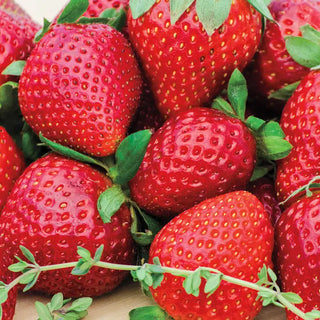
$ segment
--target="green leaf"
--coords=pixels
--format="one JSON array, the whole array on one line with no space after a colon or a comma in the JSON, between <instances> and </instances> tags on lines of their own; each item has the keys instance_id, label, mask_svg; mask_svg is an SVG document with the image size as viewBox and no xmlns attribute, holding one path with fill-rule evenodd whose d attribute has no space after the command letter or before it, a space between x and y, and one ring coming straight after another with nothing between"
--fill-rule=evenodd
<instances>
[{"instance_id":1,"label":"green leaf","mask_svg":"<svg viewBox=\"0 0 320 320\"><path fill-rule=\"evenodd\" d=\"M68 23L75 23L87 10L89 5L89 1L87 0L70 0L61 14L57 20L58 25L59 24Z\"/></svg>"},{"instance_id":2,"label":"green leaf","mask_svg":"<svg viewBox=\"0 0 320 320\"><path fill-rule=\"evenodd\" d=\"M54 318L51 313L47 305L44 304L38 301L35 302L35 307L40 320L54 320Z\"/></svg>"},{"instance_id":3,"label":"green leaf","mask_svg":"<svg viewBox=\"0 0 320 320\"><path fill-rule=\"evenodd\" d=\"M118 9L110 8L105 10L100 14L99 18L107 18L109 19L108 24L109 25L113 28L119 31L121 31L126 24L127 20L127 16L126 11L122 8Z\"/></svg>"},{"instance_id":4,"label":"green leaf","mask_svg":"<svg viewBox=\"0 0 320 320\"><path fill-rule=\"evenodd\" d=\"M8 292L7 288L1 288L0 293L0 304L5 303L3 302L7 301L8 297Z\"/></svg>"},{"instance_id":5,"label":"green leaf","mask_svg":"<svg viewBox=\"0 0 320 320\"><path fill-rule=\"evenodd\" d=\"M268 99L275 99L279 100L286 101L290 98L300 83L300 81L298 81L281 88L278 90L271 93L268 97Z\"/></svg>"},{"instance_id":6,"label":"green leaf","mask_svg":"<svg viewBox=\"0 0 320 320\"><path fill-rule=\"evenodd\" d=\"M35 43L39 42L48 31L50 29L51 23L50 21L45 18L44 17L43 26L37 33L36 33L34 41L35 41Z\"/></svg>"},{"instance_id":7,"label":"green leaf","mask_svg":"<svg viewBox=\"0 0 320 320\"><path fill-rule=\"evenodd\" d=\"M69 312L72 311L77 312L81 312L85 311L89 308L92 303L92 298L88 297L82 297L84 298L80 298L74 301L70 307L67 311Z\"/></svg>"},{"instance_id":8,"label":"green leaf","mask_svg":"<svg viewBox=\"0 0 320 320\"><path fill-rule=\"evenodd\" d=\"M136 272L136 276L139 281L143 281L145 278L147 273L145 268L141 267L137 269Z\"/></svg>"},{"instance_id":9,"label":"green leaf","mask_svg":"<svg viewBox=\"0 0 320 320\"><path fill-rule=\"evenodd\" d=\"M168 316L164 310L163 310L158 306L147 306L145 307L141 307L134 309L129 312L129 316L130 320L166 320Z\"/></svg>"},{"instance_id":10,"label":"green leaf","mask_svg":"<svg viewBox=\"0 0 320 320\"><path fill-rule=\"evenodd\" d=\"M25 67L26 63L26 61L24 60L18 60L13 62L5 68L2 72L3 75L6 75L19 76L21 75L24 67Z\"/></svg>"},{"instance_id":11,"label":"green leaf","mask_svg":"<svg viewBox=\"0 0 320 320\"><path fill-rule=\"evenodd\" d=\"M265 0L247 0L256 10L269 20L272 21L274 21L273 17L268 8L268 3L270 3L265 1Z\"/></svg>"},{"instance_id":12,"label":"green leaf","mask_svg":"<svg viewBox=\"0 0 320 320\"><path fill-rule=\"evenodd\" d=\"M268 268L267 271L269 276L273 283L274 281L274 284L277 280L277 276L275 272L270 268Z\"/></svg>"},{"instance_id":13,"label":"green leaf","mask_svg":"<svg viewBox=\"0 0 320 320\"><path fill-rule=\"evenodd\" d=\"M143 159L152 134L150 130L141 130L130 135L125 138L120 144L115 154L116 163L114 167L110 168L110 176L115 184L124 185L134 177L140 166Z\"/></svg>"},{"instance_id":14,"label":"green leaf","mask_svg":"<svg viewBox=\"0 0 320 320\"><path fill-rule=\"evenodd\" d=\"M171 24L173 25L178 21L181 16L191 5L195 0L187 0L183 1L179 0L170 0L170 12Z\"/></svg>"},{"instance_id":15,"label":"green leaf","mask_svg":"<svg viewBox=\"0 0 320 320\"><path fill-rule=\"evenodd\" d=\"M197 297L199 296L199 290L201 282L200 270L198 268L197 270L192 273L192 274L186 277L183 283L183 286L185 290L188 294L191 294Z\"/></svg>"},{"instance_id":16,"label":"green leaf","mask_svg":"<svg viewBox=\"0 0 320 320\"><path fill-rule=\"evenodd\" d=\"M308 317L313 318L311 319L316 319L320 318L320 310L312 310L311 312L307 312L305 315Z\"/></svg>"},{"instance_id":17,"label":"green leaf","mask_svg":"<svg viewBox=\"0 0 320 320\"><path fill-rule=\"evenodd\" d=\"M71 158L78 161L96 165L106 169L102 162L98 161L95 159L91 157L81 153L57 143L50 140L44 137L40 131L39 136L39 138L41 142L45 143L49 148L55 152L60 154Z\"/></svg>"},{"instance_id":18,"label":"green leaf","mask_svg":"<svg viewBox=\"0 0 320 320\"><path fill-rule=\"evenodd\" d=\"M204 292L210 294L210 295L214 293L220 285L222 277L222 274L212 274L207 280L205 285Z\"/></svg>"},{"instance_id":19,"label":"green leaf","mask_svg":"<svg viewBox=\"0 0 320 320\"><path fill-rule=\"evenodd\" d=\"M289 53L294 60L301 65L308 68L312 68L320 65L320 46L317 44L307 39L301 37L297 37L291 36L285 39L286 44L286 48Z\"/></svg>"},{"instance_id":20,"label":"green leaf","mask_svg":"<svg viewBox=\"0 0 320 320\"><path fill-rule=\"evenodd\" d=\"M264 158L270 160L276 160L284 158L289 154L292 148L292 145L286 140L282 139L278 137L264 137L263 139L263 143L266 151L264 155Z\"/></svg>"},{"instance_id":21,"label":"green leaf","mask_svg":"<svg viewBox=\"0 0 320 320\"><path fill-rule=\"evenodd\" d=\"M36 265L37 264L33 255L27 248L21 245L19 247L25 257L31 262Z\"/></svg>"},{"instance_id":22,"label":"green leaf","mask_svg":"<svg viewBox=\"0 0 320 320\"><path fill-rule=\"evenodd\" d=\"M259 280L258 283L263 284L267 283L268 281L268 273L266 265L264 264L259 273L258 272L258 276Z\"/></svg>"},{"instance_id":23,"label":"green leaf","mask_svg":"<svg viewBox=\"0 0 320 320\"><path fill-rule=\"evenodd\" d=\"M235 69L232 74L229 81L228 86L228 99L239 118L244 122L245 116L246 105L248 94L247 85L245 77L242 74L238 69Z\"/></svg>"},{"instance_id":24,"label":"green leaf","mask_svg":"<svg viewBox=\"0 0 320 320\"><path fill-rule=\"evenodd\" d=\"M96 251L94 257L94 261L96 262L100 261L104 248L104 245L100 245Z\"/></svg>"},{"instance_id":25,"label":"green leaf","mask_svg":"<svg viewBox=\"0 0 320 320\"><path fill-rule=\"evenodd\" d=\"M8 268L9 270L13 272L21 272L25 270L28 265L27 263L23 261L24 262L20 262L10 265Z\"/></svg>"},{"instance_id":26,"label":"green leaf","mask_svg":"<svg viewBox=\"0 0 320 320\"><path fill-rule=\"evenodd\" d=\"M246 120L246 124L250 129L254 131L258 131L266 122L266 121L261 119L254 116L249 116Z\"/></svg>"},{"instance_id":27,"label":"green leaf","mask_svg":"<svg viewBox=\"0 0 320 320\"><path fill-rule=\"evenodd\" d=\"M77 320L82 319L88 315L88 313L87 311L77 312L72 311L65 313L62 317L57 320Z\"/></svg>"},{"instance_id":28,"label":"green leaf","mask_svg":"<svg viewBox=\"0 0 320 320\"><path fill-rule=\"evenodd\" d=\"M149 10L150 10L152 6L156 3L156 0L130 0L129 5L131 10L132 16L135 19L139 18L141 16Z\"/></svg>"},{"instance_id":29,"label":"green leaf","mask_svg":"<svg viewBox=\"0 0 320 320\"><path fill-rule=\"evenodd\" d=\"M100 195L98 199L97 206L99 212L102 219L104 223L108 223L111 222L111 219L114 214L119 210L122 205L126 201L126 197L121 188L122 187L118 185L114 185L110 188L109 188L102 193Z\"/></svg>"},{"instance_id":30,"label":"green leaf","mask_svg":"<svg viewBox=\"0 0 320 320\"><path fill-rule=\"evenodd\" d=\"M320 45L320 32L316 29L311 26L312 25L307 24L302 26L301 25L300 30L301 31L303 38L304 38L309 40Z\"/></svg>"},{"instance_id":31,"label":"green leaf","mask_svg":"<svg viewBox=\"0 0 320 320\"><path fill-rule=\"evenodd\" d=\"M275 137L284 138L285 136L284 132L283 131L278 122L274 121L269 121L259 129L259 132L262 136L267 137Z\"/></svg>"},{"instance_id":32,"label":"green leaf","mask_svg":"<svg viewBox=\"0 0 320 320\"><path fill-rule=\"evenodd\" d=\"M303 300L298 294L291 292L284 292L280 294L288 301L294 304L299 304L303 302Z\"/></svg>"},{"instance_id":33,"label":"green leaf","mask_svg":"<svg viewBox=\"0 0 320 320\"><path fill-rule=\"evenodd\" d=\"M90 251L82 247L78 246L77 250L77 254L81 257L88 261L91 261L92 260Z\"/></svg>"},{"instance_id":34,"label":"green leaf","mask_svg":"<svg viewBox=\"0 0 320 320\"><path fill-rule=\"evenodd\" d=\"M228 17L231 9L232 0L196 0L196 11L200 21L209 35L212 35L215 30L221 26Z\"/></svg>"},{"instance_id":35,"label":"green leaf","mask_svg":"<svg viewBox=\"0 0 320 320\"><path fill-rule=\"evenodd\" d=\"M38 273L32 274L35 276L30 280L32 281L29 281L23 289L23 292L25 292L31 289L36 283L39 277L40 273L39 271Z\"/></svg>"},{"instance_id":36,"label":"green leaf","mask_svg":"<svg viewBox=\"0 0 320 320\"><path fill-rule=\"evenodd\" d=\"M79 259L79 260L76 266L72 269L71 274L79 276L87 274L90 270L94 263L94 260L90 261L83 259Z\"/></svg>"},{"instance_id":37,"label":"green leaf","mask_svg":"<svg viewBox=\"0 0 320 320\"><path fill-rule=\"evenodd\" d=\"M61 293L56 293L52 298L48 307L51 312L54 311L58 310L62 308L64 304L63 299L63 294Z\"/></svg>"},{"instance_id":38,"label":"green leaf","mask_svg":"<svg viewBox=\"0 0 320 320\"><path fill-rule=\"evenodd\" d=\"M236 118L236 116L235 112L230 104L225 100L221 97L218 97L214 99L211 107L214 109L215 109L219 110L228 115L232 117Z\"/></svg>"},{"instance_id":39,"label":"green leaf","mask_svg":"<svg viewBox=\"0 0 320 320\"><path fill-rule=\"evenodd\" d=\"M20 284L27 284L33 282L36 276L36 273L31 273L27 274L24 274L19 281Z\"/></svg>"},{"instance_id":40,"label":"green leaf","mask_svg":"<svg viewBox=\"0 0 320 320\"><path fill-rule=\"evenodd\" d=\"M250 181L254 181L267 175L273 168L274 170L274 166L269 165L256 165L254 169L253 173L250 179Z\"/></svg>"}]
</instances>

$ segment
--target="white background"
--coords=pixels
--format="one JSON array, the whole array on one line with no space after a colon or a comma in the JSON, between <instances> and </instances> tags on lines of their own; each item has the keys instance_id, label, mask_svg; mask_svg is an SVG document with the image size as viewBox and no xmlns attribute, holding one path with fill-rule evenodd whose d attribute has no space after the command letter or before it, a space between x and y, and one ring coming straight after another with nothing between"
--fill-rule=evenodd
<instances>
[{"instance_id":1,"label":"white background","mask_svg":"<svg viewBox=\"0 0 320 320\"><path fill-rule=\"evenodd\" d=\"M51 21L56 15L64 6L68 1L69 0L15 0L15 2L19 4L35 21L41 24L42 24L43 20L44 17Z\"/></svg>"}]
</instances>

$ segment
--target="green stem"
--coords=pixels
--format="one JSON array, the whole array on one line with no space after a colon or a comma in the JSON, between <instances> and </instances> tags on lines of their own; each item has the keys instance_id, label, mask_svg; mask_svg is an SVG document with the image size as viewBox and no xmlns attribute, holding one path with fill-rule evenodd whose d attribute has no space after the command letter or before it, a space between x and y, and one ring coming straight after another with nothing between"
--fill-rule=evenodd
<instances>
[{"instance_id":1,"label":"green stem","mask_svg":"<svg viewBox=\"0 0 320 320\"><path fill-rule=\"evenodd\" d=\"M219 270L211 268L202 267L199 269L209 271L215 274L221 274L221 279L227 282L254 290L258 292L264 291L270 293L276 297L279 302L289 310L301 318L305 320L313 320L309 317L293 304L288 301L280 292L257 284L249 281L243 280L230 276L222 274ZM26 267L31 269L25 272L7 285L8 290L9 290L19 283L21 278L28 274L38 273L47 271L51 271L60 269L73 268L78 264L78 261L72 262L60 264L56 264L44 266L41 266L30 264ZM145 268L151 265L147 263L142 266L134 265L127 265L111 263L100 261L94 263L94 267L99 267L107 269L112 269L124 271L136 271L140 268ZM163 273L168 273L179 276L186 277L190 275L196 271L182 269L178 269L170 267L160 266Z\"/></svg>"}]
</instances>

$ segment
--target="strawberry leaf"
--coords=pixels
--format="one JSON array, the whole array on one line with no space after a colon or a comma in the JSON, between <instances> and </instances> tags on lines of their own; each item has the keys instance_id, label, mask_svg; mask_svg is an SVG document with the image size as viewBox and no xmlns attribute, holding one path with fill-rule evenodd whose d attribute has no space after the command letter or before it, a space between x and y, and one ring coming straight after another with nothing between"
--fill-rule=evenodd
<instances>
[{"instance_id":1,"label":"strawberry leaf","mask_svg":"<svg viewBox=\"0 0 320 320\"><path fill-rule=\"evenodd\" d=\"M200 21L203 25L208 34L208 35L212 35L215 30L221 26L228 17L231 9L232 0L196 0L196 11Z\"/></svg>"},{"instance_id":2,"label":"strawberry leaf","mask_svg":"<svg viewBox=\"0 0 320 320\"><path fill-rule=\"evenodd\" d=\"M245 77L242 74L238 69L235 69L232 74L229 81L227 91L228 89L228 99L239 118L240 118L243 122L245 118L246 100L247 102L248 93L246 81Z\"/></svg>"},{"instance_id":3,"label":"strawberry leaf","mask_svg":"<svg viewBox=\"0 0 320 320\"><path fill-rule=\"evenodd\" d=\"M229 103L221 97L216 97L213 102L211 107L214 109L215 109L219 110L228 115L235 118L236 116L235 112L230 104L231 103Z\"/></svg>"},{"instance_id":4,"label":"strawberry leaf","mask_svg":"<svg viewBox=\"0 0 320 320\"><path fill-rule=\"evenodd\" d=\"M109 174L111 178L115 184L124 185L133 178L138 170L143 159L148 145L151 137L151 130L141 130L130 135L125 138L120 144L116 151L115 156L116 163L114 167L110 168Z\"/></svg>"},{"instance_id":5,"label":"strawberry leaf","mask_svg":"<svg viewBox=\"0 0 320 320\"><path fill-rule=\"evenodd\" d=\"M105 10L100 14L99 18L106 18L108 19L108 23L107 24L111 26L113 28L119 31L121 31L126 24L127 18L126 12L123 8L116 10L118 9L112 8L110 8Z\"/></svg>"},{"instance_id":6,"label":"strawberry leaf","mask_svg":"<svg viewBox=\"0 0 320 320\"><path fill-rule=\"evenodd\" d=\"M268 2L267 2L264 0L247 0L256 10L269 20L272 21L274 21L273 17L268 8Z\"/></svg>"},{"instance_id":7,"label":"strawberry leaf","mask_svg":"<svg viewBox=\"0 0 320 320\"><path fill-rule=\"evenodd\" d=\"M320 45L320 32L308 24L301 26L300 29L301 32L303 37L304 38L309 40Z\"/></svg>"},{"instance_id":8,"label":"strawberry leaf","mask_svg":"<svg viewBox=\"0 0 320 320\"><path fill-rule=\"evenodd\" d=\"M26 61L24 60L17 60L8 65L2 72L3 75L6 75L19 76L21 75L26 63Z\"/></svg>"},{"instance_id":9,"label":"strawberry leaf","mask_svg":"<svg viewBox=\"0 0 320 320\"><path fill-rule=\"evenodd\" d=\"M300 37L290 36L285 39L286 44L286 48L288 52L295 61L301 65L310 68L314 68L320 66L320 46L316 43L307 39Z\"/></svg>"},{"instance_id":10,"label":"strawberry leaf","mask_svg":"<svg viewBox=\"0 0 320 320\"><path fill-rule=\"evenodd\" d=\"M132 17L135 19L139 18L141 16L149 10L150 10L152 6L156 3L156 0L130 0L129 5L132 13Z\"/></svg>"},{"instance_id":11,"label":"strawberry leaf","mask_svg":"<svg viewBox=\"0 0 320 320\"><path fill-rule=\"evenodd\" d=\"M45 18L44 18L42 30L41 28L36 34L34 39L35 43L39 42L48 31L51 25L51 22Z\"/></svg>"},{"instance_id":12,"label":"strawberry leaf","mask_svg":"<svg viewBox=\"0 0 320 320\"><path fill-rule=\"evenodd\" d=\"M300 81L298 81L281 88L278 90L271 93L268 97L269 99L273 98L274 99L285 101L286 101L291 97L293 93L296 89L300 83Z\"/></svg>"},{"instance_id":13,"label":"strawberry leaf","mask_svg":"<svg viewBox=\"0 0 320 320\"><path fill-rule=\"evenodd\" d=\"M69 23L75 23L87 10L89 6L89 1L87 0L70 0L61 14L58 18L57 21L58 24Z\"/></svg>"},{"instance_id":14,"label":"strawberry leaf","mask_svg":"<svg viewBox=\"0 0 320 320\"><path fill-rule=\"evenodd\" d=\"M171 24L173 25L178 21L181 16L191 5L195 0L188 0L184 1L178 0L170 0L170 12Z\"/></svg>"},{"instance_id":15,"label":"strawberry leaf","mask_svg":"<svg viewBox=\"0 0 320 320\"><path fill-rule=\"evenodd\" d=\"M126 201L126 197L123 192L120 186L119 185L115 185L110 188L109 188L102 193L100 195L98 199L97 206L99 212L102 219L104 223L108 223L111 222L111 219L114 214L119 210L122 204Z\"/></svg>"},{"instance_id":16,"label":"strawberry leaf","mask_svg":"<svg viewBox=\"0 0 320 320\"><path fill-rule=\"evenodd\" d=\"M158 306L147 306L145 307L141 307L131 310L129 313L130 320L148 320L152 319L155 320L166 320L168 316L164 310L163 310Z\"/></svg>"}]
</instances>

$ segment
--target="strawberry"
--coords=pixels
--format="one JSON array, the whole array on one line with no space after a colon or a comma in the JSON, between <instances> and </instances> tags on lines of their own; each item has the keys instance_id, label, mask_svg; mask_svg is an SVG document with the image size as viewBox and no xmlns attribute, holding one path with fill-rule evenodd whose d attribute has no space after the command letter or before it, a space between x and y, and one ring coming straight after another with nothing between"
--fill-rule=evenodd
<instances>
[{"instance_id":1,"label":"strawberry","mask_svg":"<svg viewBox=\"0 0 320 320\"><path fill-rule=\"evenodd\" d=\"M262 177L257 180L250 182L247 190L256 196L260 200L269 216L271 222L274 227L281 214L280 206L277 198L274 184L273 180L267 177Z\"/></svg>"},{"instance_id":2,"label":"strawberry","mask_svg":"<svg viewBox=\"0 0 320 320\"><path fill-rule=\"evenodd\" d=\"M285 200L297 189L308 183L311 178L320 174L319 157L319 151L320 146L317 139L320 122L320 101L319 103L320 92L319 88L320 84L320 71L312 71L302 80L299 86L283 109L282 115L280 123L286 136L286 139L294 146L288 156L277 163L276 189L278 198L281 202ZM293 198L288 204L294 200Z\"/></svg>"},{"instance_id":3,"label":"strawberry","mask_svg":"<svg viewBox=\"0 0 320 320\"><path fill-rule=\"evenodd\" d=\"M270 11L277 23L267 22L262 40L257 53L254 58L253 66L251 66L252 70L248 76L248 82L251 88L252 92L262 99L264 99L275 91L295 82L300 80L309 72L309 68L303 66L298 63L291 57L286 48L285 38L288 36L301 36L301 27L308 24L320 31L320 21L319 17L320 9L320 1L308 0L272 0L269 6ZM272 104L278 112L282 110L284 103L276 103L275 100Z\"/></svg>"},{"instance_id":4,"label":"strawberry","mask_svg":"<svg viewBox=\"0 0 320 320\"><path fill-rule=\"evenodd\" d=\"M258 280L258 273L264 265L271 266L271 255L273 247L273 229L267 214L262 205L256 197L245 191L237 191L206 200L192 208L185 211L170 221L156 236L150 248L150 261L157 257L163 266L189 270L194 270L201 266L217 269L225 274L254 282ZM258 294L247 288L240 287L223 281L217 290L211 295L204 293L204 283L201 284L199 292L196 296L186 293L183 287L183 278L170 274L164 274L164 278L158 288L150 288L154 300L175 319L200 319L204 320L215 319L253 319L258 313L261 308L261 301L256 300Z\"/></svg>"},{"instance_id":5,"label":"strawberry","mask_svg":"<svg viewBox=\"0 0 320 320\"><path fill-rule=\"evenodd\" d=\"M16 304L17 296L17 288L15 287L9 291L7 300L4 303L0 302L0 309L2 309L2 312L0 312L0 319L5 320L12 320L14 316ZM0 283L8 283L7 282L7 272L8 274L6 267L1 266L0 271ZM0 284L0 288L1 288L1 284Z\"/></svg>"},{"instance_id":6,"label":"strawberry","mask_svg":"<svg viewBox=\"0 0 320 320\"><path fill-rule=\"evenodd\" d=\"M0 60L0 85L14 78L7 75L3 75L2 73L13 61L18 60L23 60L27 58L31 51L34 46L33 38L35 34L38 29L38 26L28 18L13 13L4 9L0 7L0 33L1 37L0 42L1 49Z\"/></svg>"},{"instance_id":7,"label":"strawberry","mask_svg":"<svg viewBox=\"0 0 320 320\"><path fill-rule=\"evenodd\" d=\"M284 156L289 152L278 124L274 122L267 123L254 117L245 118L245 112L246 88L245 81L239 70L235 70L232 75L228 87L228 97L233 103L233 107L221 98L216 99L212 109L200 107L189 110L181 111L174 117L170 117L152 136L142 163L137 173L129 183L132 198L142 208L151 214L165 218L171 217L185 210L206 199L231 191L245 189L253 174L257 161L260 167L261 154L270 160ZM265 147L276 145L276 153ZM275 132L279 132L279 138L274 137ZM266 137L271 133L272 137Z\"/></svg>"},{"instance_id":8,"label":"strawberry","mask_svg":"<svg viewBox=\"0 0 320 320\"><path fill-rule=\"evenodd\" d=\"M177 111L205 105L211 102L212 98L218 94L227 82L232 72L236 68L243 69L251 59L258 46L261 34L261 16L246 0L233 1L230 9L227 3L221 4L221 8L214 8L213 12L221 9L220 15L212 12L212 8L207 8L205 2L196 10L196 5L192 1L188 1L188 5L172 5L170 14L170 6L169 1L163 0L161 1L151 1L152 5L150 11L150 1L144 5L137 1L130 3L130 8L128 16L128 30L130 39L138 54L156 100L157 106L163 115L175 114ZM230 13L225 15L225 11Z\"/></svg>"},{"instance_id":9,"label":"strawberry","mask_svg":"<svg viewBox=\"0 0 320 320\"><path fill-rule=\"evenodd\" d=\"M3 260L20 254L19 246L21 245L32 250L36 261L41 265L77 261L77 247L81 246L90 251L92 256L100 245L104 245L104 250L100 260L118 263L129 264L133 262L135 257L133 241L130 233L131 217L128 207L122 206L111 219L110 223L104 224L97 209L97 201L100 194L112 186L111 180L98 170L72 159L53 153L49 154L37 160L27 168L17 182L8 199L0 220L0 250L2 250L1 263L4 264ZM126 276L127 272L94 268L88 274L78 277L71 275L70 268L41 274L33 289L50 294L62 292L65 297L96 296L114 289Z\"/></svg>"},{"instance_id":10,"label":"strawberry","mask_svg":"<svg viewBox=\"0 0 320 320\"><path fill-rule=\"evenodd\" d=\"M97 17L106 9L113 8L117 9L122 8L127 9L129 5L129 0L90 0L88 8L84 15L84 16L93 17Z\"/></svg>"},{"instance_id":11,"label":"strawberry","mask_svg":"<svg viewBox=\"0 0 320 320\"><path fill-rule=\"evenodd\" d=\"M310 197L303 197L288 207L282 214L275 227L275 250L277 262L277 266L280 276L281 283L283 291L291 291L300 295L303 301L299 304L299 308L304 312L309 312L313 309L320 310L320 284L319 276L320 260L320 251L319 246L320 238L319 234L320 218L320 195L318 192ZM301 318L287 310L287 320L297 320ZM311 319L319 319L320 311L317 316Z\"/></svg>"},{"instance_id":12,"label":"strawberry","mask_svg":"<svg viewBox=\"0 0 320 320\"><path fill-rule=\"evenodd\" d=\"M139 104L142 82L139 67L131 47L129 43L121 33L107 25L98 23L86 24L68 23L70 24L53 24L37 44L30 56L22 73L19 85L19 100L22 113L29 125L37 134L41 131L43 135L50 139L88 154L98 156L105 156L114 153L121 140L125 137L132 118Z\"/></svg>"},{"instance_id":13,"label":"strawberry","mask_svg":"<svg viewBox=\"0 0 320 320\"><path fill-rule=\"evenodd\" d=\"M2 210L6 202L7 198L11 191L13 187L15 182L22 173L25 167L25 161L21 151L18 148L13 140L4 128L0 126L0 211Z\"/></svg>"}]
</instances>

